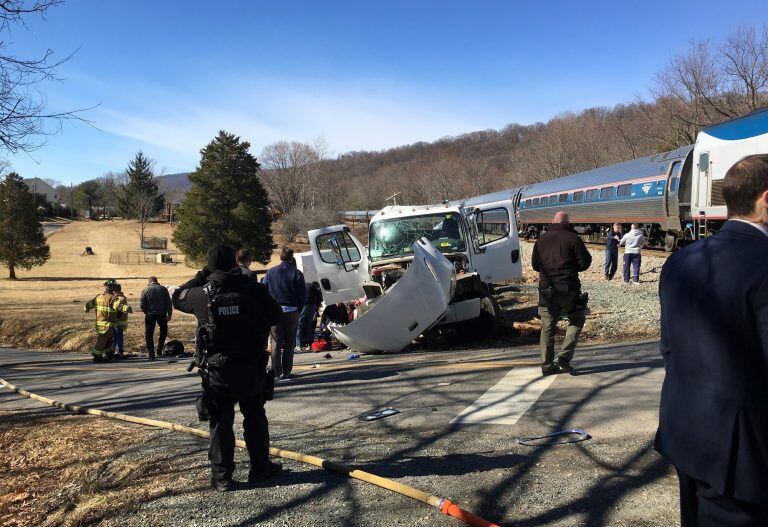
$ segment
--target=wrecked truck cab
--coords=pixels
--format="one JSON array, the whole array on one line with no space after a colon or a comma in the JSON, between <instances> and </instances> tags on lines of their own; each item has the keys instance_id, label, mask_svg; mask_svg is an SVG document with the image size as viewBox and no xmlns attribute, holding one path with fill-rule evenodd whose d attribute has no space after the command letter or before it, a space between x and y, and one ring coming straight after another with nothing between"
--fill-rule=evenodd
<instances>
[{"instance_id":1,"label":"wrecked truck cab","mask_svg":"<svg viewBox=\"0 0 768 527\"><path fill-rule=\"evenodd\" d=\"M448 303L441 317L429 325L452 326L462 336L472 338L494 334L502 312L492 294L492 284L522 277L519 243L512 200L508 199L466 206L462 203L415 206L389 206L379 211L370 219L367 249L344 224L308 232L312 255L325 303L364 301L357 313L361 321L409 272L413 265L423 266L417 255L426 251L452 271L453 277ZM432 287L429 281L422 283L410 279L413 288ZM390 315L379 307L376 317L366 317L383 319ZM423 326L416 335L427 330Z\"/></svg>"},{"instance_id":2,"label":"wrecked truck cab","mask_svg":"<svg viewBox=\"0 0 768 527\"><path fill-rule=\"evenodd\" d=\"M353 350L364 353L387 352L398 352L408 346L413 340L436 324L444 317L452 297L456 281L453 265L423 237L413 244L413 260L396 284L384 291L376 282L368 282L362 285L368 296L358 308L356 318L347 325L331 328L337 339Z\"/></svg>"},{"instance_id":3,"label":"wrecked truck cab","mask_svg":"<svg viewBox=\"0 0 768 527\"><path fill-rule=\"evenodd\" d=\"M401 351L417 337L443 318L447 311L456 287L456 277L453 264L431 245L427 239L421 239L412 244L409 265L395 283L385 289L378 283L371 281L366 248L344 225L338 225L308 232L314 267L326 305L341 302L361 301L356 318L347 325L330 327L336 338L353 350L365 353Z\"/></svg>"}]
</instances>

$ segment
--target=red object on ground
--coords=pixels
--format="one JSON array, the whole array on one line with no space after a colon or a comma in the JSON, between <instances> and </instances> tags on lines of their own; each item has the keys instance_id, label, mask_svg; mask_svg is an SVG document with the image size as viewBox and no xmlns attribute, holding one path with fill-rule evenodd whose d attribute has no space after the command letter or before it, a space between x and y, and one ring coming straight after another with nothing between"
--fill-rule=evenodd
<instances>
[{"instance_id":1,"label":"red object on ground","mask_svg":"<svg viewBox=\"0 0 768 527\"><path fill-rule=\"evenodd\" d=\"M327 340L323 339L318 339L311 344L311 349L317 352L331 350L331 344Z\"/></svg>"},{"instance_id":2,"label":"red object on ground","mask_svg":"<svg viewBox=\"0 0 768 527\"><path fill-rule=\"evenodd\" d=\"M472 513L465 510L456 505L446 498L440 506L440 511L449 516L452 516L473 527L501 527L496 524L477 516Z\"/></svg>"}]
</instances>

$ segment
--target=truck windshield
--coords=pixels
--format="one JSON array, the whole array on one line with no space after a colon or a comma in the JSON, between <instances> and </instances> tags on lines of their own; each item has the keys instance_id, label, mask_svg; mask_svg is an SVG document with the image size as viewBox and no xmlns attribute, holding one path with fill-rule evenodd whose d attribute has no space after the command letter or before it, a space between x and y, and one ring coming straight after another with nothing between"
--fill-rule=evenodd
<instances>
[{"instance_id":1,"label":"truck windshield","mask_svg":"<svg viewBox=\"0 0 768 527\"><path fill-rule=\"evenodd\" d=\"M372 261L409 256L413 251L412 244L421 237L426 237L436 249L444 253L461 252L466 249L464 234L460 222L460 214L453 212L439 214L389 219L372 223L370 227L369 240L369 254Z\"/></svg>"}]
</instances>

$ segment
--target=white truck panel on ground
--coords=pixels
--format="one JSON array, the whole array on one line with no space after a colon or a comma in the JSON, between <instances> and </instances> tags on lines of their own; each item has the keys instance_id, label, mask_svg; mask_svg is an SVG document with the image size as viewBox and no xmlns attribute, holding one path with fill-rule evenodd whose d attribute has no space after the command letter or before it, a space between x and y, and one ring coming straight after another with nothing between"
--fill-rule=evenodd
<instances>
[{"instance_id":1,"label":"white truck panel on ground","mask_svg":"<svg viewBox=\"0 0 768 527\"><path fill-rule=\"evenodd\" d=\"M413 262L397 283L381 296L372 301L372 306L363 314L349 324L332 328L337 339L353 350L360 352L398 352L405 348L413 340L440 320L446 312L451 299L455 282L455 273L453 265L424 238L413 244L414 254Z\"/></svg>"}]
</instances>

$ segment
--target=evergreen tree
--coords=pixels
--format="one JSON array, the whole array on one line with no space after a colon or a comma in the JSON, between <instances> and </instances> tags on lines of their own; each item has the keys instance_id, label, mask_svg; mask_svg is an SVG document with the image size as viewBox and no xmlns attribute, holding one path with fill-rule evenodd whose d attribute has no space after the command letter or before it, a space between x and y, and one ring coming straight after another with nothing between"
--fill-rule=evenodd
<instances>
[{"instance_id":1,"label":"evergreen tree","mask_svg":"<svg viewBox=\"0 0 768 527\"><path fill-rule=\"evenodd\" d=\"M236 136L221 130L216 138L201 150L201 161L196 170L188 176L192 186L178 210L179 225L173 235L173 242L193 261L204 262L208 249L216 243L225 243L237 249L250 249L256 262L268 263L275 246L271 235L271 219L267 194L259 178L260 167L255 157L248 152L250 144Z\"/></svg>"},{"instance_id":2,"label":"evergreen tree","mask_svg":"<svg viewBox=\"0 0 768 527\"><path fill-rule=\"evenodd\" d=\"M144 232L147 221L161 212L165 203L164 197L159 191L158 185L153 172L153 162L140 151L139 151L134 158L130 161L125 173L125 183L119 190L115 199L119 211L123 217L140 221L141 240L144 241Z\"/></svg>"},{"instance_id":3,"label":"evergreen tree","mask_svg":"<svg viewBox=\"0 0 768 527\"><path fill-rule=\"evenodd\" d=\"M15 268L20 267L26 269L45 263L50 257L49 247L45 240L42 226L38 220L35 208L34 196L18 174L10 172L0 184L0 261L8 267L10 279L16 279Z\"/></svg>"}]
</instances>

